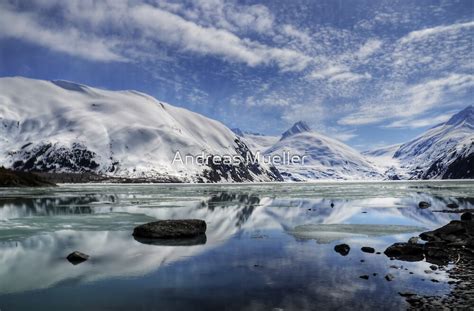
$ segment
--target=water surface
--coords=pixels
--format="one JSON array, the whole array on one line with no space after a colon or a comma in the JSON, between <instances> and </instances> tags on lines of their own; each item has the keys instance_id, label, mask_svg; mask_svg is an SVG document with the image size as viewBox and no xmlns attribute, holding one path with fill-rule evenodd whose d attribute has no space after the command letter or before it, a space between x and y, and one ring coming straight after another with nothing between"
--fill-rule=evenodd
<instances>
[{"instance_id":1,"label":"water surface","mask_svg":"<svg viewBox=\"0 0 474 311\"><path fill-rule=\"evenodd\" d=\"M361 252L360 246L370 246L383 253L386 247L395 242L403 241L424 231L444 225L460 215L434 212L446 208L446 204L455 202L462 208L474 208L474 182L421 182L207 185L65 185L55 188L0 189L0 310L250 310L379 309L396 310L406 308L405 300L398 295L398 291L413 291L421 294L440 295L450 291L445 272L425 273L431 264L424 262L409 263L389 260L386 256ZM199 217L208 223L206 239L187 243L163 243L145 244L134 239L131 233L136 225L157 219L174 219ZM76 249L91 255L91 260L75 266L65 260L66 255ZM334 245L347 242L352 248L346 257L334 252ZM420 200L432 202L432 208L423 210L416 208ZM383 278L389 272L396 278L390 283ZM360 275L369 275L369 280L360 279Z\"/></svg>"}]
</instances>

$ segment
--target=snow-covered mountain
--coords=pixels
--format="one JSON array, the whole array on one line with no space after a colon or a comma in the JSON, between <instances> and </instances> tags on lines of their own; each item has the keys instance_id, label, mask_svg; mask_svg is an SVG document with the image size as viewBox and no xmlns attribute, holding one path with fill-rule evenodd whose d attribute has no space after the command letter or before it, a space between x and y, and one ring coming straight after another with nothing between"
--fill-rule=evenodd
<instances>
[{"instance_id":1,"label":"snow-covered mountain","mask_svg":"<svg viewBox=\"0 0 474 311\"><path fill-rule=\"evenodd\" d=\"M236 134L241 137L246 144L254 153L259 152L263 152L277 142L281 138L278 136L271 136L258 133L243 131L238 128L233 128L232 131Z\"/></svg>"},{"instance_id":2,"label":"snow-covered mountain","mask_svg":"<svg viewBox=\"0 0 474 311\"><path fill-rule=\"evenodd\" d=\"M474 107L471 105L453 116L446 122L435 126L413 140L401 145L394 154L394 158L399 160L401 165L402 173L405 172L407 178L412 179L451 179L474 178Z\"/></svg>"},{"instance_id":3,"label":"snow-covered mountain","mask_svg":"<svg viewBox=\"0 0 474 311\"><path fill-rule=\"evenodd\" d=\"M342 179L348 180L369 179L383 179L378 168L357 151L339 141L335 140L313 131L310 128L306 123L301 121L294 124L289 130L284 133L279 141L264 152L267 157L287 157L298 156L305 163L287 163L278 165L274 162L280 172L286 180L301 181L306 181L322 179L329 179L333 180Z\"/></svg>"},{"instance_id":4,"label":"snow-covered mountain","mask_svg":"<svg viewBox=\"0 0 474 311\"><path fill-rule=\"evenodd\" d=\"M282 179L277 170L262 163L253 164L245 159L251 152L243 140L221 123L190 111L161 102L150 96L134 91L107 91L65 81L45 81L16 77L12 78L0 78L0 165L21 170L32 170L50 172L89 172L114 176L134 178L149 178L179 181L273 181ZM209 156L242 156L245 160L239 164L221 164L199 165L185 157L201 155Z\"/></svg>"}]
</instances>

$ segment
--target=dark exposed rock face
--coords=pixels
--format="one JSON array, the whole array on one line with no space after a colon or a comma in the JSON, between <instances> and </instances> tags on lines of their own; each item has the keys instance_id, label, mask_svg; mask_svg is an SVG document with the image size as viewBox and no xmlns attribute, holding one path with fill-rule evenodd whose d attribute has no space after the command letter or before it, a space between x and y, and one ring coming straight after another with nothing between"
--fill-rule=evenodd
<instances>
[{"instance_id":1,"label":"dark exposed rock face","mask_svg":"<svg viewBox=\"0 0 474 311\"><path fill-rule=\"evenodd\" d=\"M76 265L81 263L89 259L90 256L78 251L75 251L73 252L67 256L67 259L71 264Z\"/></svg>"},{"instance_id":2,"label":"dark exposed rock face","mask_svg":"<svg viewBox=\"0 0 474 311\"><path fill-rule=\"evenodd\" d=\"M54 183L50 182L39 176L33 173L25 172L20 172L12 170L7 169L0 167L0 187L35 187L50 186L54 186Z\"/></svg>"},{"instance_id":3,"label":"dark exposed rock face","mask_svg":"<svg viewBox=\"0 0 474 311\"><path fill-rule=\"evenodd\" d=\"M334 250L341 255L344 256L348 255L350 251L350 249L349 245L345 244L339 244L334 247Z\"/></svg>"},{"instance_id":4,"label":"dark exposed rock face","mask_svg":"<svg viewBox=\"0 0 474 311\"><path fill-rule=\"evenodd\" d=\"M205 221L196 219L187 219L183 220L161 220L144 224L136 227L133 232L133 236L137 238L156 239L172 239L191 238L205 234L207 227Z\"/></svg>"},{"instance_id":5,"label":"dark exposed rock face","mask_svg":"<svg viewBox=\"0 0 474 311\"><path fill-rule=\"evenodd\" d=\"M254 177L252 175L260 176L265 175L272 181L283 181L283 178L277 168L273 166L271 166L267 169L261 166L258 162L255 156L244 142L240 138L236 138L234 142L236 143L235 150L242 160L239 165L223 163L215 163L216 161L211 160L216 156L210 155L206 163L209 168L204 171L203 174L206 180L199 178L198 181L205 182L218 182L224 179L238 182L249 181L254 181Z\"/></svg>"},{"instance_id":6,"label":"dark exposed rock face","mask_svg":"<svg viewBox=\"0 0 474 311\"><path fill-rule=\"evenodd\" d=\"M19 171L32 171L46 173L60 181L62 179L91 179L86 181L97 181L97 179L110 179L110 181L127 182L135 182L134 179L108 177L105 175L119 171L120 163L111 158L103 159L84 145L79 143L74 143L70 146L66 146L59 143L43 143L27 143L20 150L9 152L12 163L12 168ZM235 142L235 149L237 153L243 160L239 165L222 163L216 164L209 160L207 169L194 179L198 182L205 182L232 181L238 182L253 181L258 178L269 181L283 181L283 178L275 166L265 167L260 164L248 147L240 138L236 137ZM165 175L150 179L136 178L136 182L182 182L174 177ZM103 167L99 166L101 162L108 163ZM211 154L210 159L214 158Z\"/></svg>"},{"instance_id":7,"label":"dark exposed rock face","mask_svg":"<svg viewBox=\"0 0 474 311\"><path fill-rule=\"evenodd\" d=\"M17 170L28 171L54 172L57 171L58 167L71 172L94 172L99 166L96 160L96 154L80 144L74 143L71 148L67 148L58 144L46 143L48 144L29 145L16 152L12 153L11 155L18 160L13 163L13 168Z\"/></svg>"},{"instance_id":8,"label":"dark exposed rock face","mask_svg":"<svg viewBox=\"0 0 474 311\"><path fill-rule=\"evenodd\" d=\"M442 179L474 179L474 170L471 168L474 167L474 152L464 157L459 157L448 166L445 172L442 176Z\"/></svg>"}]
</instances>

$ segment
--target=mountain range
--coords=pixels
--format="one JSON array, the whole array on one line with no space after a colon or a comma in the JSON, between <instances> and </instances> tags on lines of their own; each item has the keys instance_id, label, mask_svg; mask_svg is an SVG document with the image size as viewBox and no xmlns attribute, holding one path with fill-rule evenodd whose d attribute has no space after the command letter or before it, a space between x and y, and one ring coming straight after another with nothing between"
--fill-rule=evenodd
<instances>
[{"instance_id":1,"label":"mountain range","mask_svg":"<svg viewBox=\"0 0 474 311\"><path fill-rule=\"evenodd\" d=\"M280 136L270 136L228 128L221 123L185 109L176 107L137 91L108 91L66 81L48 81L14 77L0 79L0 165L17 170L59 174L70 173L87 173L114 178L123 178L165 182L247 182L332 180L443 179L474 178L473 161L474 119L474 108L469 106L444 123L437 125L409 142L361 153L341 142L314 131L304 121L297 122ZM295 164L281 163L270 164L260 160L260 156L271 158L280 157L287 153L304 159L304 163ZM203 164L195 161L195 155L202 155L206 159L214 159L223 156L239 157L240 162L222 162L208 161Z\"/></svg>"}]
</instances>

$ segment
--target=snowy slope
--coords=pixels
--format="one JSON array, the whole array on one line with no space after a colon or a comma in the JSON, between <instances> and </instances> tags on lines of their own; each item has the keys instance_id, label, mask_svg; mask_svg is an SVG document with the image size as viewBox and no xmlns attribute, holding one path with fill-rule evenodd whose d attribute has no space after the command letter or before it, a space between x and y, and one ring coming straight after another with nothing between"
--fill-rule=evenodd
<instances>
[{"instance_id":1,"label":"snowy slope","mask_svg":"<svg viewBox=\"0 0 474 311\"><path fill-rule=\"evenodd\" d=\"M471 105L466 108L452 117L447 122L437 125L413 140L402 145L394 154L394 158L400 161L402 172L405 171L407 175L406 177L412 179L437 179L474 178L474 107Z\"/></svg>"},{"instance_id":2,"label":"snowy slope","mask_svg":"<svg viewBox=\"0 0 474 311\"><path fill-rule=\"evenodd\" d=\"M395 144L388 146L374 149L362 152L363 155L377 157L393 157L396 151L400 148L401 144Z\"/></svg>"},{"instance_id":3,"label":"snowy slope","mask_svg":"<svg viewBox=\"0 0 474 311\"><path fill-rule=\"evenodd\" d=\"M0 165L25 170L35 170L53 172L91 172L115 176L155 178L159 177L177 179L183 181L269 181L278 179L278 172L260 164L252 165L246 162L238 166L232 165L203 166L192 163L172 162L179 150L183 160L186 155L238 155L245 156L249 151L248 147L230 130L221 123L190 111L161 102L148 95L133 91L107 91L65 81L44 81L16 77L14 78L0 78Z\"/></svg>"},{"instance_id":4,"label":"snowy slope","mask_svg":"<svg viewBox=\"0 0 474 311\"><path fill-rule=\"evenodd\" d=\"M288 153L291 156L296 155L300 157L306 156L303 163L299 164L295 163L286 163L282 165L275 164L286 180L303 181L323 179L343 179L347 180L368 179L382 179L378 168L376 167L357 151L348 146L343 143L320 134L313 131L305 123L300 121L282 135L281 139L274 145L265 151L265 156L283 156Z\"/></svg>"},{"instance_id":5,"label":"snowy slope","mask_svg":"<svg viewBox=\"0 0 474 311\"><path fill-rule=\"evenodd\" d=\"M262 152L270 147L278 141L281 138L277 136L262 135L264 134L243 131L238 128L235 128L231 130L243 139L243 140L253 153Z\"/></svg>"}]
</instances>

